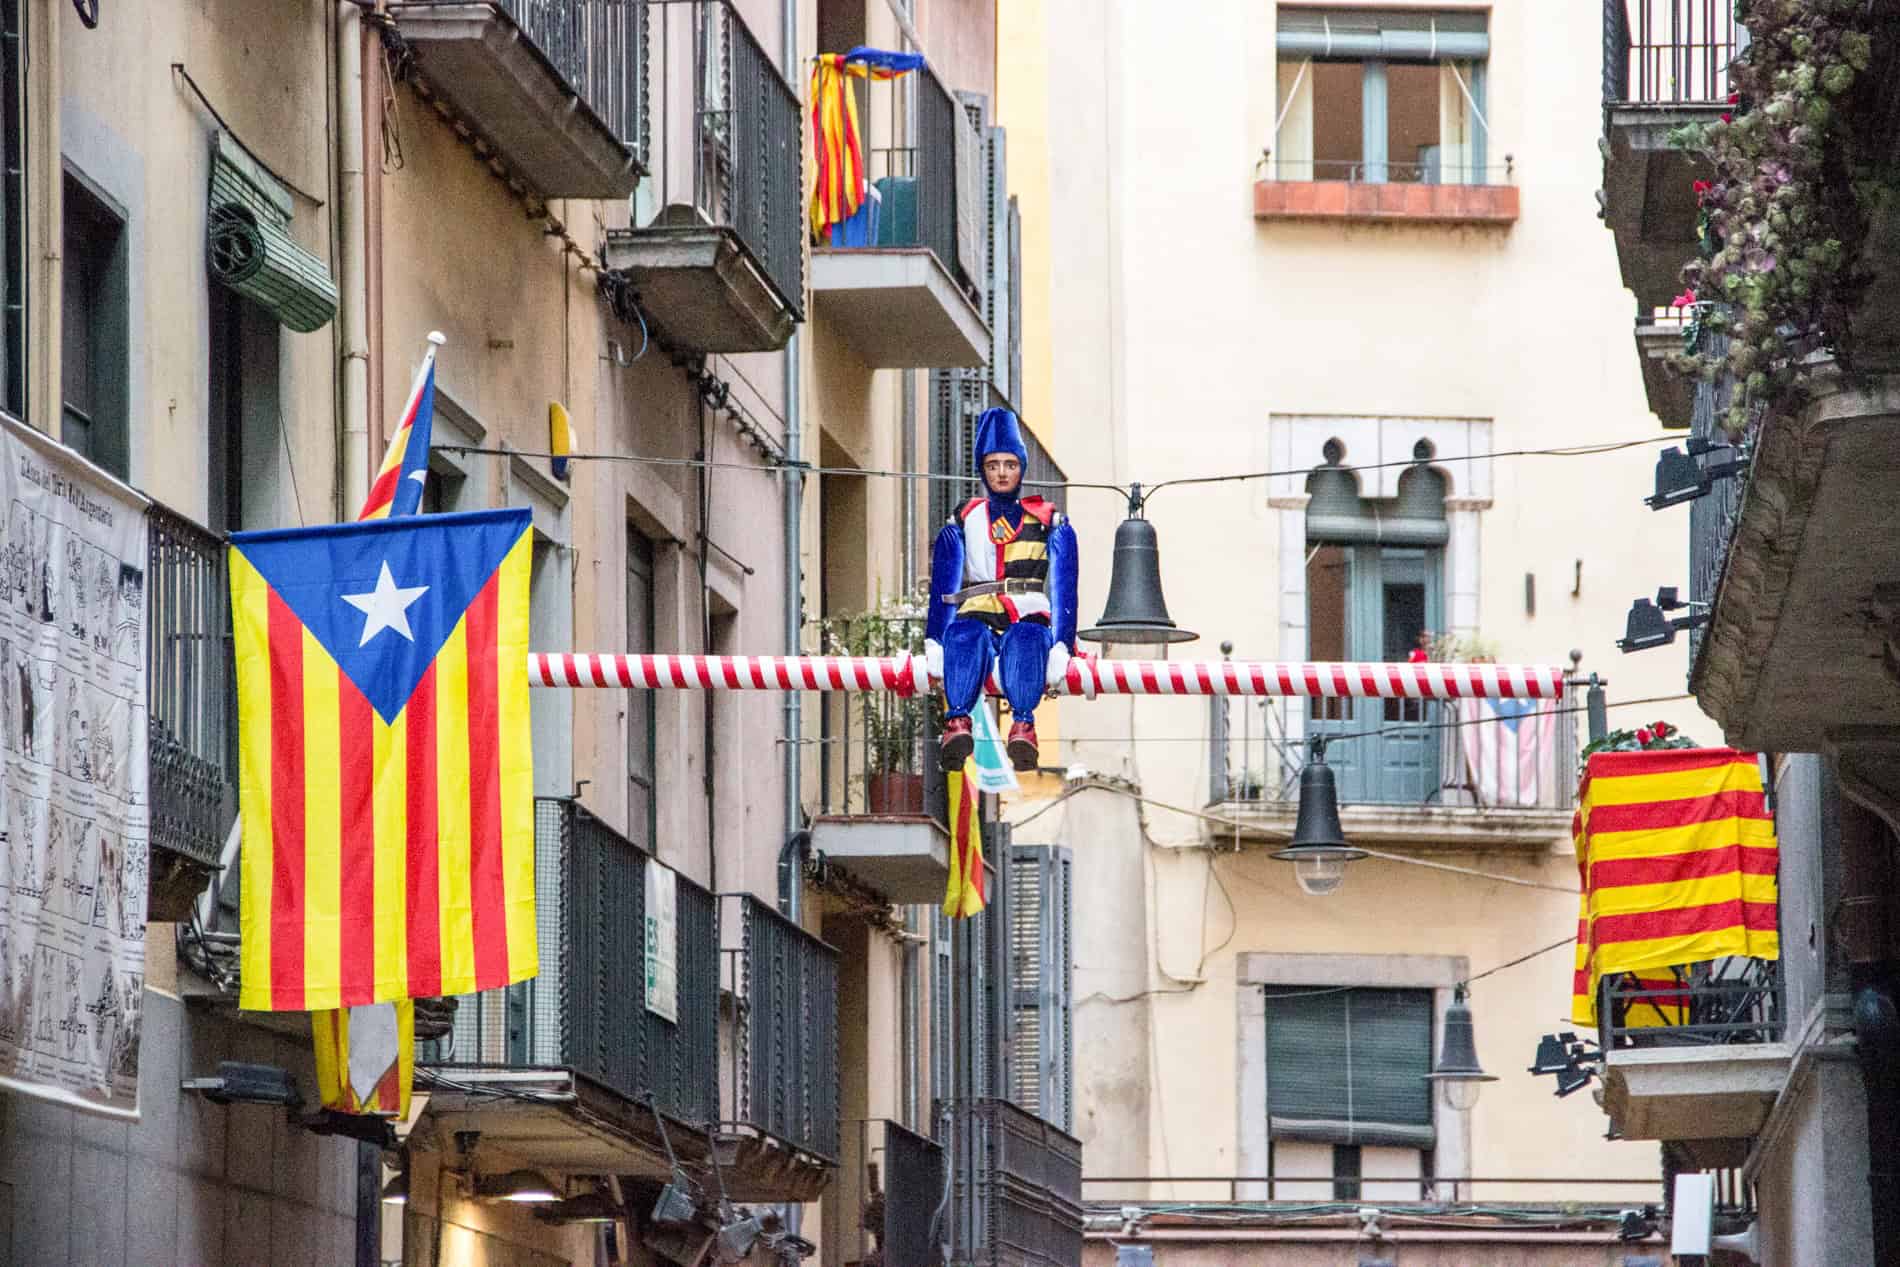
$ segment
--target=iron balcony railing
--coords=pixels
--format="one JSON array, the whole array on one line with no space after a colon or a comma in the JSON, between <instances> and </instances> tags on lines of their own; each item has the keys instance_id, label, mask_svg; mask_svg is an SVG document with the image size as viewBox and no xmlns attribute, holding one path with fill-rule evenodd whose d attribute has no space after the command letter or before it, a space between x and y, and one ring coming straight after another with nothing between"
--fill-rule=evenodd
<instances>
[{"instance_id":1,"label":"iron balcony railing","mask_svg":"<svg viewBox=\"0 0 1900 1267\"><path fill-rule=\"evenodd\" d=\"M1747 481L1746 470L1734 478L1715 480L1709 492L1690 503L1688 596L1692 603L1714 604L1739 519ZM1729 441L1718 422L1727 415L1734 386L1733 376L1725 370L1713 381L1698 380L1695 385L1691 417L1691 441L1699 444L1723 445ZM1726 359L1729 334L1723 332L1706 332L1700 336L1699 352L1720 362ZM1699 625L1689 630L1689 663L1693 671L1705 640L1706 626Z\"/></svg>"},{"instance_id":2,"label":"iron balcony railing","mask_svg":"<svg viewBox=\"0 0 1900 1267\"><path fill-rule=\"evenodd\" d=\"M1711 105L1727 101L1729 64L1745 44L1745 35L1735 18L1735 0L1603 0L1603 98L1605 105Z\"/></svg>"},{"instance_id":3,"label":"iron balcony railing","mask_svg":"<svg viewBox=\"0 0 1900 1267\"><path fill-rule=\"evenodd\" d=\"M751 894L721 894L721 951L724 961L723 988L737 1006L737 1025L730 1048L730 1100L723 1124L727 1129L765 1135L831 1163L839 1156L838 952Z\"/></svg>"},{"instance_id":4,"label":"iron balcony railing","mask_svg":"<svg viewBox=\"0 0 1900 1267\"><path fill-rule=\"evenodd\" d=\"M986 283L986 260L967 258L959 242L958 207L976 208L984 193L970 183L979 175L959 169L958 136L962 131L966 149L974 158L982 145L962 106L927 65L893 87L885 135L893 142L870 149L868 176L882 198L877 247L923 247L931 250L950 273L974 292ZM895 142L909 131L900 123L899 110L905 88L915 94L915 129L906 145Z\"/></svg>"},{"instance_id":5,"label":"iron balcony railing","mask_svg":"<svg viewBox=\"0 0 1900 1267\"><path fill-rule=\"evenodd\" d=\"M881 1263L883 1267L935 1267L940 1261L937 1233L942 1224L932 1216L945 1205L945 1159L942 1144L890 1120L872 1118L858 1123L858 1153L863 1168L855 1183L854 1260L860 1263Z\"/></svg>"},{"instance_id":6,"label":"iron balcony railing","mask_svg":"<svg viewBox=\"0 0 1900 1267\"><path fill-rule=\"evenodd\" d=\"M647 109L643 83L647 73L647 0L489 0L514 23L574 92L594 113L631 155L644 166L648 149Z\"/></svg>"},{"instance_id":7,"label":"iron balcony railing","mask_svg":"<svg viewBox=\"0 0 1900 1267\"><path fill-rule=\"evenodd\" d=\"M692 51L692 110L689 129L670 127L663 98L656 99L662 129L653 154L663 204L671 197L667 182L690 171L694 207L708 222L732 227L746 252L789 311L802 319L804 227L802 133L799 99L730 0L646 0L659 24L657 43L667 50L689 37ZM665 85L656 81L652 91L664 94Z\"/></svg>"},{"instance_id":8,"label":"iron balcony railing","mask_svg":"<svg viewBox=\"0 0 1900 1267\"><path fill-rule=\"evenodd\" d=\"M1340 736L1326 748L1326 763L1334 768L1341 804L1429 805L1450 808L1567 810L1573 808L1578 756L1576 718L1564 701L1210 699L1210 802L1294 802L1312 736Z\"/></svg>"},{"instance_id":9,"label":"iron balcony railing","mask_svg":"<svg viewBox=\"0 0 1900 1267\"><path fill-rule=\"evenodd\" d=\"M117 571L95 601L117 603L113 634L115 655L137 655L139 587L146 591L145 653L148 658L149 764L152 844L207 869L216 867L236 809L235 698L224 538L155 501L148 510L148 568L143 578Z\"/></svg>"},{"instance_id":10,"label":"iron balcony railing","mask_svg":"<svg viewBox=\"0 0 1900 1267\"><path fill-rule=\"evenodd\" d=\"M1601 1047L1606 1053L1617 1049L1769 1043L1781 1041L1785 1024L1784 988L1779 962L1736 957L1671 969L1660 969L1640 977L1630 973L1604 977L1600 989Z\"/></svg>"},{"instance_id":11,"label":"iron balcony railing","mask_svg":"<svg viewBox=\"0 0 1900 1267\"><path fill-rule=\"evenodd\" d=\"M818 806L820 814L850 816L928 815L947 824L946 790L935 752L942 717L932 698L921 694L905 699L889 693L826 692L820 699ZM888 620L874 615L829 618L821 624L826 651L842 654L889 655L905 649L922 656L924 618Z\"/></svg>"},{"instance_id":12,"label":"iron balcony railing","mask_svg":"<svg viewBox=\"0 0 1900 1267\"><path fill-rule=\"evenodd\" d=\"M1380 1206L1410 1213L1448 1212L1461 1203L1481 1203L1485 1209L1548 1209L1553 1200L1573 1209L1579 1218L1589 1217L1593 1204L1609 1222L1620 1222L1620 1211L1631 1205L1665 1200L1666 1186L1659 1178L1554 1176L1471 1177L1422 1174L1418 1176L1314 1175L1192 1175L1088 1176L1082 1180L1091 1211L1162 1208L1185 1202L1209 1206L1282 1202L1318 1214L1313 1205L1330 1201L1378 1200Z\"/></svg>"},{"instance_id":13,"label":"iron balcony railing","mask_svg":"<svg viewBox=\"0 0 1900 1267\"><path fill-rule=\"evenodd\" d=\"M643 852L571 799L542 797L535 800L535 877L539 974L526 982L461 998L449 1037L425 1046L417 1063L440 1068L565 1068L633 1101L650 1104L683 1125L700 1129L717 1118L719 981L717 913L713 894ZM672 928L649 894L669 883L675 898ZM664 942L670 934L675 944L669 983Z\"/></svg>"},{"instance_id":14,"label":"iron balcony railing","mask_svg":"<svg viewBox=\"0 0 1900 1267\"><path fill-rule=\"evenodd\" d=\"M1446 185L1506 185L1512 183L1514 164L1476 166L1442 163L1435 160L1422 162L1303 159L1289 160L1275 156L1272 167L1273 179L1280 181L1343 181L1353 183L1380 183Z\"/></svg>"},{"instance_id":15,"label":"iron balcony railing","mask_svg":"<svg viewBox=\"0 0 1900 1267\"><path fill-rule=\"evenodd\" d=\"M1080 1141L1005 1099L953 1100L948 1107L952 1178L951 1262L1010 1267L1080 1267L1083 1240L1082 1149Z\"/></svg>"}]
</instances>

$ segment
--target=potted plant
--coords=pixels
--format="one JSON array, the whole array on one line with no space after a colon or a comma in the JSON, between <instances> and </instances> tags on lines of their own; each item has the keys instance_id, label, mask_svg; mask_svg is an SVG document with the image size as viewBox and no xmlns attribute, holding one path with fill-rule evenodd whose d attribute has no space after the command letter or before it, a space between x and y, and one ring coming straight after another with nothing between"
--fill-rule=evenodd
<instances>
[{"instance_id":1,"label":"potted plant","mask_svg":"<svg viewBox=\"0 0 1900 1267\"><path fill-rule=\"evenodd\" d=\"M906 699L885 692L865 692L846 705L856 709L862 730L862 758L866 812L873 815L917 815L925 812L925 774L919 754L930 720L930 697L923 692ZM886 658L906 653L923 656L925 599L881 599L874 609L848 616L827 618L821 625L828 654Z\"/></svg>"}]
</instances>

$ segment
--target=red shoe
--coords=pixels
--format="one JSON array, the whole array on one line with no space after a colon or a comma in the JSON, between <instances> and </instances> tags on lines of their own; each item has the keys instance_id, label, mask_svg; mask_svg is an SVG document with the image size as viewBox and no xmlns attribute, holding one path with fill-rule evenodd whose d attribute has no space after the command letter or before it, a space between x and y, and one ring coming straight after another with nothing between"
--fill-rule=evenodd
<instances>
[{"instance_id":1,"label":"red shoe","mask_svg":"<svg viewBox=\"0 0 1900 1267\"><path fill-rule=\"evenodd\" d=\"M1039 746L1033 723L1018 721L1012 724L1007 741L1007 751L1015 770L1019 772L1030 772L1037 769L1039 760Z\"/></svg>"},{"instance_id":2,"label":"red shoe","mask_svg":"<svg viewBox=\"0 0 1900 1267\"><path fill-rule=\"evenodd\" d=\"M969 715L947 718L940 743L940 754L941 764L945 771L960 771L974 750L973 723Z\"/></svg>"}]
</instances>

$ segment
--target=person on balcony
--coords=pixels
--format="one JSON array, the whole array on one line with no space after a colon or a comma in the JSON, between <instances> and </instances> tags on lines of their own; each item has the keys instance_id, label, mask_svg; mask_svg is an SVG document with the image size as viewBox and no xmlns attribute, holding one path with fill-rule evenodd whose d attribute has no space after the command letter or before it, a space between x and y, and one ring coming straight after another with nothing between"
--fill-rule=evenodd
<instances>
[{"instance_id":1,"label":"person on balcony","mask_svg":"<svg viewBox=\"0 0 1900 1267\"><path fill-rule=\"evenodd\" d=\"M1065 677L1076 632L1077 541L1071 525L1042 497L1020 495L1027 453L1014 412L994 407L980 415L974 448L978 475L987 493L964 504L934 540L925 647L927 668L933 682L941 682L947 706L940 751L945 769L959 770L975 748L971 715L994 665L1013 716L1006 751L1018 771L1034 770L1040 758L1033 713L1043 694Z\"/></svg>"}]
</instances>

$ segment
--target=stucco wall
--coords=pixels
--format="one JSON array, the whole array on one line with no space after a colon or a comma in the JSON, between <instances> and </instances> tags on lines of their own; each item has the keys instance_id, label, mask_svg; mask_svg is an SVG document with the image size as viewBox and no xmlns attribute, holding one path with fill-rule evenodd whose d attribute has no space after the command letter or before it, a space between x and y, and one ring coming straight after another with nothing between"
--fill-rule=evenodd
<instances>
[{"instance_id":1,"label":"stucco wall","mask_svg":"<svg viewBox=\"0 0 1900 1267\"><path fill-rule=\"evenodd\" d=\"M1072 479L1118 483L1273 469L1272 420L1291 417L1479 419L1493 454L1654 435L1631 342L1632 301L1619 282L1611 238L1597 218L1600 12L1592 7L1501 3L1490 8L1489 162L1512 162L1523 213L1510 229L1257 223L1251 215L1252 162L1271 141L1276 108L1273 6L1218 0L1191 6L1102 6L1047 0L1006 7L999 35L999 90L1028 236L1045 237L1047 257L1024 264L1027 324L1054 331L1045 374L1057 449ZM1058 839L1075 847L1078 877L1100 867L1146 888L1152 934L1145 999L1078 1014L1078 1076L1093 1173L1095 1140L1147 1136L1146 1174L1233 1173L1237 1102L1234 955L1249 951L1456 955L1478 972L1565 937L1575 925L1574 862L1560 838L1544 851L1435 853L1433 859L1544 886L1502 883L1376 860L1354 863L1337 897L1307 898L1263 851L1212 854L1197 848L1205 825L1167 806L1200 807L1208 793L1205 701L1065 702L1063 758L1135 781L1149 798L1142 838L1066 828L1056 810L1019 839ZM1562 663L1573 646L1613 682L1611 703L1682 693L1683 648L1621 658L1612 649L1631 599L1682 577L1686 525L1642 509L1655 455L1647 446L1589 458L1492 458L1485 472L1446 463L1450 495L1469 519L1451 546L1472 580L1465 619L1508 660ZM1611 1144L1587 1095L1556 1101L1549 1083L1524 1074L1539 1033L1566 1027L1572 964L1562 948L1472 986L1480 1057L1497 1075L1473 1113L1471 1171L1486 1176L1656 1177L1654 1144ZM1161 490L1146 508L1160 535L1169 611L1202 638L1174 654L1209 659L1227 638L1240 658L1301 658L1304 611L1280 598L1289 548L1266 480ZM1070 500L1082 539L1084 621L1101 609L1119 498L1079 489ZM1102 991L1131 936L1125 923L1078 899L1076 998ZM1145 1104L1090 1106L1093 1061L1146 1046L1152 1066ZM1611 712L1613 726L1667 718L1708 743L1720 737L1686 702ZM1656 1189L1605 1186L1607 1199L1654 1199ZM1028 385L1043 372L1032 347L1024 355ZM1526 611L1526 574L1535 578L1535 614ZM1377 459L1349 446L1347 462Z\"/></svg>"}]
</instances>

